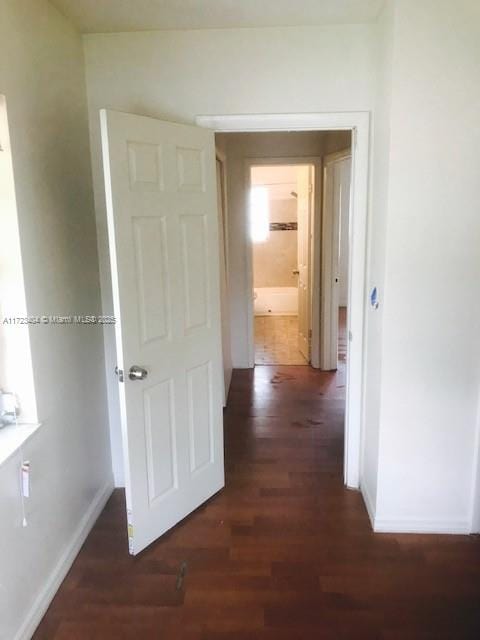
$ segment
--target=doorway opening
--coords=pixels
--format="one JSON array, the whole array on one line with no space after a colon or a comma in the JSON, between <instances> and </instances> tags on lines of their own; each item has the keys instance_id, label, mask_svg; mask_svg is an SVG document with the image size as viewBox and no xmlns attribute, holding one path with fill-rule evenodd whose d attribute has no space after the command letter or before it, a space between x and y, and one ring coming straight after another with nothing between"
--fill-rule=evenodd
<instances>
[{"instance_id":1,"label":"doorway opening","mask_svg":"<svg viewBox=\"0 0 480 640\"><path fill-rule=\"evenodd\" d=\"M285 142L287 136L316 135L342 132L348 135L351 158L351 193L349 226L348 295L348 312L340 310L335 323L341 343L335 345L335 364L329 370L338 368L339 357L349 362L345 371L344 472L345 485L354 488L360 488L360 478L364 385L364 325L367 306L366 285L368 163L369 147L369 114L365 112L331 113L197 116L196 123L215 131L217 144L223 148L228 148L227 161L229 175L228 248L229 252L230 304L233 365L238 368L255 367L254 331L253 258L249 236L250 232L245 215L248 206L245 185L250 183L250 164L271 163L270 158L276 158L276 164L289 164L292 156L300 157L305 165L318 153L310 146L309 150L296 153ZM324 317L319 316L324 313L324 299L330 295L324 286L320 250L312 257L311 324L311 365L315 368L326 368L320 361L327 325ZM315 212L312 233L312 241L318 249L324 236L323 221ZM319 171L315 171L315 188L323 186L323 156ZM272 136L263 148L254 142L258 136L268 136ZM326 154L344 150L346 146L335 149L323 149ZM339 319L345 318L345 331L339 330ZM236 143L231 150L230 140L236 139Z\"/></svg>"},{"instance_id":2,"label":"doorway opening","mask_svg":"<svg viewBox=\"0 0 480 640\"><path fill-rule=\"evenodd\" d=\"M314 166L310 164L296 165L252 165L250 172L250 237L252 245L255 359L255 365L308 365L310 361L311 292L310 261L310 248L313 208Z\"/></svg>"}]
</instances>

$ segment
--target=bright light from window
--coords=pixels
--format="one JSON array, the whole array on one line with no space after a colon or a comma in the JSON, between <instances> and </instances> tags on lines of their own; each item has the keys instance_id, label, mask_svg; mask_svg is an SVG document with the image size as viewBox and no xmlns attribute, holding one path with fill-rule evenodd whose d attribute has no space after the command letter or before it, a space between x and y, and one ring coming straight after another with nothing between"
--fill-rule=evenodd
<instances>
[{"instance_id":1,"label":"bright light from window","mask_svg":"<svg viewBox=\"0 0 480 640\"><path fill-rule=\"evenodd\" d=\"M257 243L265 242L269 236L269 209L268 188L256 186L251 188L250 195L250 231L252 242Z\"/></svg>"}]
</instances>

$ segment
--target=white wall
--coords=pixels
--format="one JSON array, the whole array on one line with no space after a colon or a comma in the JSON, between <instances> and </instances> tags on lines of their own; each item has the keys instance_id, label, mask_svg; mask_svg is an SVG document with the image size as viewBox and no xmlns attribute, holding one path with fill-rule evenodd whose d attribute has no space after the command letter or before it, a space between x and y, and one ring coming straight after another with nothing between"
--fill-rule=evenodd
<instances>
[{"instance_id":1,"label":"white wall","mask_svg":"<svg viewBox=\"0 0 480 640\"><path fill-rule=\"evenodd\" d=\"M341 25L343 26L150 32L85 36L86 70L102 290L103 310L111 313L112 307L99 130L99 109L105 107L189 123L199 114L273 113L290 112L368 110L373 108L374 69L372 38L373 25ZM116 358L113 332L107 332L105 339L113 463L116 483L123 483L117 383L113 373ZM246 319L243 298L236 297L237 302L232 307L233 357L235 366L247 366L246 353L241 344L246 344ZM239 266L244 258L245 246L241 237L235 242L238 221L233 220L229 251L230 277L234 274L241 279L234 285L234 294L245 291Z\"/></svg>"},{"instance_id":2,"label":"white wall","mask_svg":"<svg viewBox=\"0 0 480 640\"><path fill-rule=\"evenodd\" d=\"M0 90L7 97L28 313L33 315L66 314L95 314L100 312L99 282L89 156L84 72L81 40L64 18L44 0L14 0L1 3L0 24L1 61ZM30 617L37 605L49 603L40 600L54 584L57 568L73 549L77 535L111 490L112 483L108 433L102 336L100 328L75 326L39 326L31 330L31 349L39 418L44 424L23 448L23 456L31 462L31 498L26 501L27 528L23 528L19 486L20 451L0 467L0 637L10 640L28 636Z\"/></svg>"},{"instance_id":3,"label":"white wall","mask_svg":"<svg viewBox=\"0 0 480 640\"><path fill-rule=\"evenodd\" d=\"M476 0L422 0L398 0L395 10L391 108L391 149L389 175L387 242L383 324L383 353L376 528L446 531L468 531L470 527L477 424L477 411L480 376L480 298L477 287L480 280L479 150L480 58L480 6Z\"/></svg>"}]
</instances>

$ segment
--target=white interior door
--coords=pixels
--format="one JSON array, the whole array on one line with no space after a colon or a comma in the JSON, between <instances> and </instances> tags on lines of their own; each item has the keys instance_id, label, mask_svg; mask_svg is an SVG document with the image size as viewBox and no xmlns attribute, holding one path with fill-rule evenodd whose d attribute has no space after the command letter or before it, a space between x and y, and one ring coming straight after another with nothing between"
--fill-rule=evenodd
<instances>
[{"instance_id":1,"label":"white interior door","mask_svg":"<svg viewBox=\"0 0 480 640\"><path fill-rule=\"evenodd\" d=\"M310 299L310 228L312 192L312 168L308 166L298 166L297 171L297 215L298 263L298 348L307 361L310 362L310 328L311 322Z\"/></svg>"},{"instance_id":2,"label":"white interior door","mask_svg":"<svg viewBox=\"0 0 480 640\"><path fill-rule=\"evenodd\" d=\"M214 134L207 129L170 123L124 113L102 110L101 122L108 225L115 314L118 367L123 373L123 381L119 381L125 469L129 543L130 553L136 554L191 512L224 485L222 409L222 367L219 292L219 252Z\"/></svg>"},{"instance_id":3,"label":"white interior door","mask_svg":"<svg viewBox=\"0 0 480 640\"><path fill-rule=\"evenodd\" d=\"M348 282L349 260L349 235L350 197L351 171L351 157L345 157L340 164L341 175L340 184L341 196L340 200L339 229L339 266L338 270L339 276L339 291L338 302L340 307L347 307L348 303Z\"/></svg>"},{"instance_id":4,"label":"white interior door","mask_svg":"<svg viewBox=\"0 0 480 640\"><path fill-rule=\"evenodd\" d=\"M321 370L336 370L338 365L338 327L341 287L345 288L348 300L348 259L349 249L348 226L350 206L350 186L351 160L350 151L333 154L325 158L323 196L322 263L321 358ZM343 265L341 259L343 253L344 260Z\"/></svg>"}]
</instances>

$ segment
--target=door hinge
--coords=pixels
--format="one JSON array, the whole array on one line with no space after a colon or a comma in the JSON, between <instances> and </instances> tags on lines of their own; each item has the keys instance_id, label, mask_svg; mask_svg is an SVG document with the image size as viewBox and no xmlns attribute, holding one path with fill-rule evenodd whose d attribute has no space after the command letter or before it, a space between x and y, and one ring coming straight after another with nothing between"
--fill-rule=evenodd
<instances>
[{"instance_id":1,"label":"door hinge","mask_svg":"<svg viewBox=\"0 0 480 640\"><path fill-rule=\"evenodd\" d=\"M313 191L313 185L314 184L310 183L309 182L308 189L309 194L311 194Z\"/></svg>"},{"instance_id":2,"label":"door hinge","mask_svg":"<svg viewBox=\"0 0 480 640\"><path fill-rule=\"evenodd\" d=\"M348 334L348 338L349 342L352 342L353 340L353 335L351 331L349 331Z\"/></svg>"},{"instance_id":3,"label":"door hinge","mask_svg":"<svg viewBox=\"0 0 480 640\"><path fill-rule=\"evenodd\" d=\"M358 134L357 129L355 126L352 130L351 136L352 138L351 143L352 141L352 147L355 148L357 147L357 138Z\"/></svg>"},{"instance_id":4,"label":"door hinge","mask_svg":"<svg viewBox=\"0 0 480 640\"><path fill-rule=\"evenodd\" d=\"M135 555L134 544L134 532L133 517L131 509L127 509L127 526L128 540L129 552L131 555Z\"/></svg>"},{"instance_id":5,"label":"door hinge","mask_svg":"<svg viewBox=\"0 0 480 640\"><path fill-rule=\"evenodd\" d=\"M115 374L118 376L119 382L123 382L124 380L124 374L123 369L119 369L119 368L117 365L115 368Z\"/></svg>"}]
</instances>

